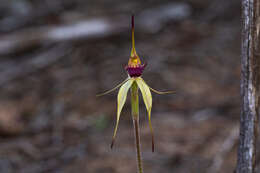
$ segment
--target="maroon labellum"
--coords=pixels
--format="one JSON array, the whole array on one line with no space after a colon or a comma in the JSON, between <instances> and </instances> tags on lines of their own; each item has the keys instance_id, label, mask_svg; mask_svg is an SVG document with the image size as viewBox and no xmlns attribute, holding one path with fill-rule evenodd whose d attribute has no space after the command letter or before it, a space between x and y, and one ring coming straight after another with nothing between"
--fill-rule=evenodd
<instances>
[{"instance_id":1,"label":"maroon labellum","mask_svg":"<svg viewBox=\"0 0 260 173\"><path fill-rule=\"evenodd\" d=\"M136 66L137 67L127 66L125 68L127 71L130 77L138 77L142 75L143 71L146 66L146 62L145 64Z\"/></svg>"}]
</instances>

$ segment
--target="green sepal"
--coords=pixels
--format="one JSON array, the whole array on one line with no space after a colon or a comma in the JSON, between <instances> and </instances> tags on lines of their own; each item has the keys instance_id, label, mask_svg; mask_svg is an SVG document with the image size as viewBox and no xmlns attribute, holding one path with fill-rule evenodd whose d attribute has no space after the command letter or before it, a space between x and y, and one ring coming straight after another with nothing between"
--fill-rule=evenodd
<instances>
[{"instance_id":1,"label":"green sepal","mask_svg":"<svg viewBox=\"0 0 260 173\"><path fill-rule=\"evenodd\" d=\"M142 94L145 105L148 113L149 125L152 137L152 152L154 152L154 135L151 121L151 117L152 101L152 97L149 86L147 85L141 77L139 77L134 80L136 81L139 88Z\"/></svg>"},{"instance_id":2,"label":"green sepal","mask_svg":"<svg viewBox=\"0 0 260 173\"><path fill-rule=\"evenodd\" d=\"M132 85L134 81L134 79L133 78L129 78L120 88L118 93L117 100L117 116L116 125L114 131L114 133L112 139L111 148L113 147L117 131L120 117L121 112L124 105L125 104L128 91Z\"/></svg>"}]
</instances>

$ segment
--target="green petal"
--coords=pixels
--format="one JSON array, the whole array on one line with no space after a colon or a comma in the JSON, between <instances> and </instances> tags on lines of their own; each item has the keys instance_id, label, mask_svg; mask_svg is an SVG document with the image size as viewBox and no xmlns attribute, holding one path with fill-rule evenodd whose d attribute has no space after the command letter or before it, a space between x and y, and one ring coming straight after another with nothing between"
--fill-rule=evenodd
<instances>
[{"instance_id":1,"label":"green petal","mask_svg":"<svg viewBox=\"0 0 260 173\"><path fill-rule=\"evenodd\" d=\"M116 125L114 131L114 132L112 140L111 147L112 148L114 143L118 127L120 116L122 109L125 103L128 91L129 90L131 86L134 81L134 79L130 78L121 86L121 88L119 90L117 100L118 104L117 109L117 116Z\"/></svg>"},{"instance_id":2,"label":"green petal","mask_svg":"<svg viewBox=\"0 0 260 173\"><path fill-rule=\"evenodd\" d=\"M175 91L169 91L161 92L163 91L158 91L152 88L146 84L150 89L151 90L156 93L159 94L172 94L177 92ZM146 82L142 79L144 83Z\"/></svg>"},{"instance_id":3,"label":"green petal","mask_svg":"<svg viewBox=\"0 0 260 173\"><path fill-rule=\"evenodd\" d=\"M147 85L141 77L137 77L139 78L136 78L136 81L140 90L142 94L143 98L148 114L149 121L149 125L152 137L152 150L154 153L154 137L153 130L151 122L151 117L152 101L152 97L149 86Z\"/></svg>"},{"instance_id":4,"label":"green petal","mask_svg":"<svg viewBox=\"0 0 260 173\"><path fill-rule=\"evenodd\" d=\"M119 84L115 87L112 89L100 94L95 95L97 96L99 96L97 97L105 95L115 90L121 86L131 78L127 78L127 79L123 81L123 82Z\"/></svg>"}]
</instances>

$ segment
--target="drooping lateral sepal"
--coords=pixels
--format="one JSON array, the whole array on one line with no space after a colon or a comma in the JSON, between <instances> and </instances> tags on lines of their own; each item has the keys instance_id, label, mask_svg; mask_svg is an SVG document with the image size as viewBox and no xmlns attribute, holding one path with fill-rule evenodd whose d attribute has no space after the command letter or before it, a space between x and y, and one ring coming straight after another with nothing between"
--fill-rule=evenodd
<instances>
[{"instance_id":1,"label":"drooping lateral sepal","mask_svg":"<svg viewBox=\"0 0 260 173\"><path fill-rule=\"evenodd\" d=\"M152 101L152 97L149 86L147 85L141 77L139 77L134 80L136 81L139 88L142 94L143 98L148 114L149 125L152 137L152 152L154 152L154 135L151 121L151 117Z\"/></svg>"},{"instance_id":2,"label":"drooping lateral sepal","mask_svg":"<svg viewBox=\"0 0 260 173\"><path fill-rule=\"evenodd\" d=\"M131 78L128 80L120 87L117 98L117 116L116 125L114 131L114 133L112 139L111 148L113 147L117 131L120 117L121 112L124 105L125 104L128 91L132 85L134 81L135 80Z\"/></svg>"}]
</instances>

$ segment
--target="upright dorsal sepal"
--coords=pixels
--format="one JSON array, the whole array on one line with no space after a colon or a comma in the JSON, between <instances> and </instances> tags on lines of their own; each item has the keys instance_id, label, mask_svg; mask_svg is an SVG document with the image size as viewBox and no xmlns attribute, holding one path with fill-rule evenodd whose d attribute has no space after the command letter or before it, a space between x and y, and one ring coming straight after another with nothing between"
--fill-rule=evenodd
<instances>
[{"instance_id":1,"label":"upright dorsal sepal","mask_svg":"<svg viewBox=\"0 0 260 173\"><path fill-rule=\"evenodd\" d=\"M132 25L131 29L132 37L132 44L131 57L135 57L137 54L136 55L135 45L134 30L134 15L132 15L132 22L131 20Z\"/></svg>"},{"instance_id":2,"label":"upright dorsal sepal","mask_svg":"<svg viewBox=\"0 0 260 173\"><path fill-rule=\"evenodd\" d=\"M132 15L132 23L131 21L132 25L131 29L132 37L132 46L130 58L128 64L128 66L135 67L139 66L140 64L141 66L141 62L139 57L136 52L135 45L134 30L134 25L135 27L134 22L134 15Z\"/></svg>"},{"instance_id":3,"label":"upright dorsal sepal","mask_svg":"<svg viewBox=\"0 0 260 173\"><path fill-rule=\"evenodd\" d=\"M132 25L131 29L132 35L132 45L131 54L129 59L128 64L126 67L126 69L130 77L137 77L141 76L143 71L145 67L145 64L143 64L142 66L141 61L139 57L136 52L135 46L134 29L135 24L134 23L134 15L132 15L132 23L131 21Z\"/></svg>"}]
</instances>

